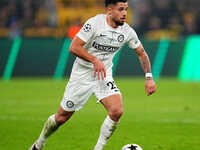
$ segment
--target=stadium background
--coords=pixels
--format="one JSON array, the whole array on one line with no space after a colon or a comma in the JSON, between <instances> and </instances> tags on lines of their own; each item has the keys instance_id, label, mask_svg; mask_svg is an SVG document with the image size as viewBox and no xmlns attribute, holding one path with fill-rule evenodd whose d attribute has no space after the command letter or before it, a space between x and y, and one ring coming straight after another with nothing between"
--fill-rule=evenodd
<instances>
[{"instance_id":1,"label":"stadium background","mask_svg":"<svg viewBox=\"0 0 200 150\"><path fill-rule=\"evenodd\" d=\"M115 133L112 139L104 149L118 150L124 145L128 143L138 143L146 150L200 150L199 126L200 122L200 96L199 92L200 88L200 43L200 1L196 0L129 0L129 8L127 22L135 29L145 48L149 55L152 65L152 71L157 84L158 90L155 95L148 97L144 94L144 75L136 55L126 44L114 59L114 65L113 70L116 81L123 94L124 100L125 113L121 120L119 132ZM75 58L68 50L71 40L87 19L98 13L105 13L104 0L0 0L0 129L0 145L5 150L13 149L13 144L16 150L27 149L39 134L41 128L49 114L54 113L57 109L70 73L74 58ZM84 109L80 111L81 113L73 118L68 126L63 128L51 138L44 149L54 150L73 149L78 150L92 148L96 141L101 123L105 117L106 113L101 106L95 104L95 99L93 96Z\"/></svg>"},{"instance_id":2,"label":"stadium background","mask_svg":"<svg viewBox=\"0 0 200 150\"><path fill-rule=\"evenodd\" d=\"M74 1L66 0L39 0L35 1L29 0L2 0L0 4L0 33L1 55L0 74L4 79L8 79L12 76L53 76L60 79L65 75L69 76L74 57L67 50L71 40L87 19L99 13L105 13L104 4L102 0L78 0ZM197 68L200 63L199 55L194 55L199 52L198 48L199 37L192 35L200 33L200 26L199 2L195 0L185 0L180 3L173 1L156 0L146 1L133 0L129 2L130 4L127 21L136 30L146 49L149 53L152 64L153 73L156 77L161 75L170 76L177 76L182 80L199 80L200 73ZM126 45L115 60L115 75L143 75L136 57ZM134 69L129 69L130 66Z\"/></svg>"}]
</instances>

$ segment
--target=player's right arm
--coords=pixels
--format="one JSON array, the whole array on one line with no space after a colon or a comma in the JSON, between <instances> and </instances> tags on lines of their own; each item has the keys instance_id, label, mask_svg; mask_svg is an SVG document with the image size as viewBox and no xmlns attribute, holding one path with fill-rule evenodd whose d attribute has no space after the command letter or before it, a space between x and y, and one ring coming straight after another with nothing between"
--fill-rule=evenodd
<instances>
[{"instance_id":1,"label":"player's right arm","mask_svg":"<svg viewBox=\"0 0 200 150\"><path fill-rule=\"evenodd\" d=\"M75 37L72 41L69 49L71 53L72 53L78 57L79 57L87 61L91 62L94 66L94 76L95 78L97 73L98 76L99 81L101 76L102 80L103 80L105 76L106 78L106 70L104 65L103 62L102 62L96 57L92 55L83 47L86 43L77 36L75 36Z\"/></svg>"}]
</instances>

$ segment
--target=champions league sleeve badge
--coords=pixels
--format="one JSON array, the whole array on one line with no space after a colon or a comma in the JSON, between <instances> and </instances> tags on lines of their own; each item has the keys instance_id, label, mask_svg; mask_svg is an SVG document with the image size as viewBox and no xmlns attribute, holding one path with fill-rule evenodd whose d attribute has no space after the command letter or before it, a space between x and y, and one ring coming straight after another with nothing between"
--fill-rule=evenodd
<instances>
[{"instance_id":1,"label":"champions league sleeve badge","mask_svg":"<svg viewBox=\"0 0 200 150\"><path fill-rule=\"evenodd\" d=\"M124 40L124 35L122 34L120 34L117 39L119 43L120 42L123 42Z\"/></svg>"},{"instance_id":2,"label":"champions league sleeve badge","mask_svg":"<svg viewBox=\"0 0 200 150\"><path fill-rule=\"evenodd\" d=\"M83 29L85 32L89 32L91 29L91 25L89 24L85 24L83 28Z\"/></svg>"}]
</instances>

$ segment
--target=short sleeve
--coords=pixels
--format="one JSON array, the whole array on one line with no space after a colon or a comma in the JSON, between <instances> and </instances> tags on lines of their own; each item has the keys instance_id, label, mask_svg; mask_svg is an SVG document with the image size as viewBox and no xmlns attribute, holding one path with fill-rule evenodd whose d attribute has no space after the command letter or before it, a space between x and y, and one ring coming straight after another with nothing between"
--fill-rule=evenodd
<instances>
[{"instance_id":1,"label":"short sleeve","mask_svg":"<svg viewBox=\"0 0 200 150\"><path fill-rule=\"evenodd\" d=\"M129 30L129 38L128 43L129 47L134 49L138 47L139 47L140 43L141 44L140 40L139 40L137 35L135 31L130 27Z\"/></svg>"},{"instance_id":2,"label":"short sleeve","mask_svg":"<svg viewBox=\"0 0 200 150\"><path fill-rule=\"evenodd\" d=\"M95 29L95 27L94 18L90 18L83 26L79 32L77 34L78 37L85 42L88 42L91 37L93 36Z\"/></svg>"}]
</instances>

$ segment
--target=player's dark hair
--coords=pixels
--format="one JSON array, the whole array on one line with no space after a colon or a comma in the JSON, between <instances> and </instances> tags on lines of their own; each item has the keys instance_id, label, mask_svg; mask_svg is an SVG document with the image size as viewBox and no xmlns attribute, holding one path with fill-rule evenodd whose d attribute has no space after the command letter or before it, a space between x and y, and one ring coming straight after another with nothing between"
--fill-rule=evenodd
<instances>
[{"instance_id":1,"label":"player's dark hair","mask_svg":"<svg viewBox=\"0 0 200 150\"><path fill-rule=\"evenodd\" d=\"M119 2L124 2L124 3L128 1L126 0L105 0L105 6L108 7L108 5L112 4L116 5L115 4Z\"/></svg>"}]
</instances>

